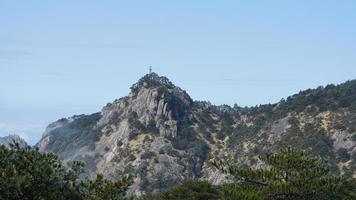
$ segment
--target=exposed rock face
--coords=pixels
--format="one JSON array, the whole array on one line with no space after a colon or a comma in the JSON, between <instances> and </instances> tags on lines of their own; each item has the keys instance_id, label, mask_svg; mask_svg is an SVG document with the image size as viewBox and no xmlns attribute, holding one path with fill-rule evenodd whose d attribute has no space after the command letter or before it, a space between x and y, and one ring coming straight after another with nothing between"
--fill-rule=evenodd
<instances>
[{"instance_id":1,"label":"exposed rock face","mask_svg":"<svg viewBox=\"0 0 356 200\"><path fill-rule=\"evenodd\" d=\"M298 99L328 90L324 89L312 90L305 94L299 94L273 105L263 105L258 107L246 108L223 106L215 106L205 102L194 102L185 91L175 86L166 78L153 73L147 75L132 87L129 95L106 105L101 112L90 115L75 116L52 123L47 128L41 140L37 145L41 152L55 152L63 161L81 160L85 162L88 174L103 173L106 177L114 179L119 176L130 173L137 175L130 192L138 194L167 188L186 179L205 179L215 184L223 182L226 177L209 164L211 160L231 158L236 162L257 168L265 167L257 156L267 151L274 151L290 145L299 148L310 149L315 153L325 157L333 163L335 173L341 173L355 174L356 161L351 160L356 156L350 156L350 160L341 165L338 159L337 150L345 147L350 155L355 153L355 142L352 134L355 129L355 107L356 98L351 95L348 106L336 108L331 112L326 110L320 110L324 103L316 104L310 103L298 104ZM356 93L356 82L344 83ZM344 120L348 120L342 131L338 123Z\"/></svg>"},{"instance_id":2,"label":"exposed rock face","mask_svg":"<svg viewBox=\"0 0 356 200\"><path fill-rule=\"evenodd\" d=\"M24 139L23 140L20 136L16 135L7 135L9 136L1 137L0 138L0 145L5 145L6 147L10 147L10 143L11 144L17 143L20 147L26 147L28 146Z\"/></svg>"},{"instance_id":3,"label":"exposed rock face","mask_svg":"<svg viewBox=\"0 0 356 200\"><path fill-rule=\"evenodd\" d=\"M352 135L345 131L334 131L331 137L333 140L334 141L333 144L335 150L338 150L342 148L349 150L347 151L352 151L356 146L354 141L352 141Z\"/></svg>"}]
</instances>

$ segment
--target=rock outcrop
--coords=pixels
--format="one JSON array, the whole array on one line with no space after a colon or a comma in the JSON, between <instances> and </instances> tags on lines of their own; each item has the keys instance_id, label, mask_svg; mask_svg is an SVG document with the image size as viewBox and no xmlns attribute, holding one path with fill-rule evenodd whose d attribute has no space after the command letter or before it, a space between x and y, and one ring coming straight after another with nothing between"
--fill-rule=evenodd
<instances>
[{"instance_id":1,"label":"rock outcrop","mask_svg":"<svg viewBox=\"0 0 356 200\"><path fill-rule=\"evenodd\" d=\"M4 145L9 148L11 144L13 144L17 143L19 146L20 147L27 147L28 145L24 139L19 136L15 134L11 135L9 135L4 137L0 137L0 145Z\"/></svg>"}]
</instances>

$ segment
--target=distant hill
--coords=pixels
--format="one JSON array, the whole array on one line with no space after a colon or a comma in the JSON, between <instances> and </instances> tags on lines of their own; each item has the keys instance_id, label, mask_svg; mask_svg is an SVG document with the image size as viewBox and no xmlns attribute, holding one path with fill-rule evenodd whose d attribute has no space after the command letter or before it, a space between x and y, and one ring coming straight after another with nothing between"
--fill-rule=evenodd
<instances>
[{"instance_id":1,"label":"distant hill","mask_svg":"<svg viewBox=\"0 0 356 200\"><path fill-rule=\"evenodd\" d=\"M20 137L21 136L15 135L7 135L9 136L1 137L0 138L0 145L5 145L6 147L10 147L10 144L18 143L20 147L24 147L28 146L28 145L25 140Z\"/></svg>"},{"instance_id":2,"label":"distant hill","mask_svg":"<svg viewBox=\"0 0 356 200\"><path fill-rule=\"evenodd\" d=\"M334 173L339 173L356 177L356 80L349 81L339 85L331 85L303 91L277 103L250 107L229 106L225 105L217 106L212 105L208 102L193 101L185 91L171 83L167 78L152 73L145 76L132 86L129 95L106 105L100 112L89 115L79 115L58 120L48 126L37 146L42 152L53 152L66 162L74 160L81 160L85 162L88 174L103 173L106 177L114 179L121 175L131 173L137 175L134 184L131 188L132 193L150 192L164 189L188 179L205 179L215 184L221 183L225 176L210 165L210 161L217 159L230 159L242 165L257 167L264 167L257 155L267 152L273 152L287 146L291 146L302 149L308 149L328 160Z\"/></svg>"}]
</instances>

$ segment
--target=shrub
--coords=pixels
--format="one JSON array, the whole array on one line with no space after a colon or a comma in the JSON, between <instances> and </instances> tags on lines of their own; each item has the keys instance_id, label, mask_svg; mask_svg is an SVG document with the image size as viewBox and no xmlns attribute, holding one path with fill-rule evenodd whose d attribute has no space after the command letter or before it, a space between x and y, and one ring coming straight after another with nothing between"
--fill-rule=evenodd
<instances>
[{"instance_id":1,"label":"shrub","mask_svg":"<svg viewBox=\"0 0 356 200\"><path fill-rule=\"evenodd\" d=\"M141 155L141 158L142 160L149 159L155 156L156 154L154 152L146 151Z\"/></svg>"}]
</instances>

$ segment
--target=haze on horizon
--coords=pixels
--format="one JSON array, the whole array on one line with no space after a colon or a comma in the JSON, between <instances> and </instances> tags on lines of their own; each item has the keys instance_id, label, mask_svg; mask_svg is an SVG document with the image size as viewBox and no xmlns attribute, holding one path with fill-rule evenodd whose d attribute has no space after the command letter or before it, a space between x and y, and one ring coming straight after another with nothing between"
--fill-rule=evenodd
<instances>
[{"instance_id":1,"label":"haze on horizon","mask_svg":"<svg viewBox=\"0 0 356 200\"><path fill-rule=\"evenodd\" d=\"M99 111L105 104L128 94L130 86L146 73L150 64L159 75L166 76L175 84L186 90L194 100L206 100L216 104L237 104L241 106L250 106L258 104L273 103L302 90L332 83L336 84L356 78L356 20L356 1L281 1L181 1L177 2L157 1L68 1L42 1L32 0L19 2L4 0L0 2L0 71L1 88L0 111L0 136L16 133L24 137L32 145L38 141L46 126L57 119L83 113L87 114Z\"/></svg>"}]
</instances>

